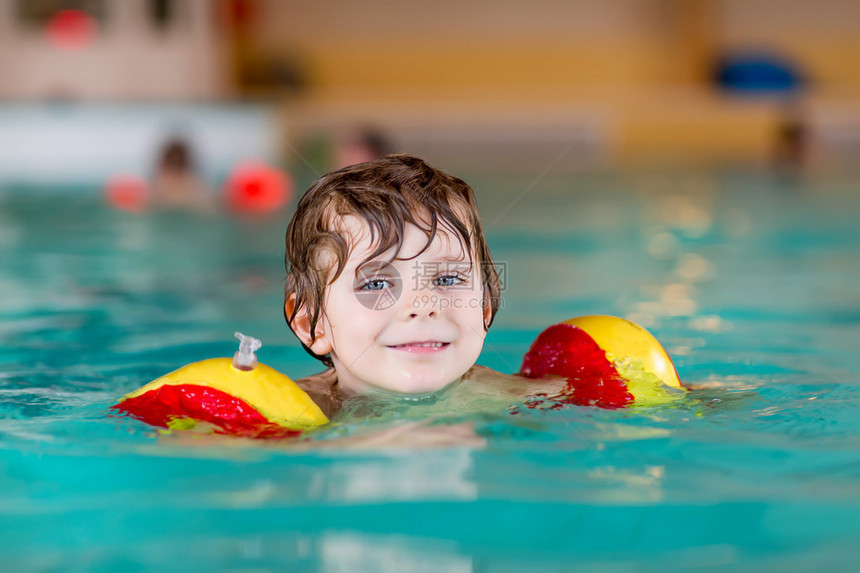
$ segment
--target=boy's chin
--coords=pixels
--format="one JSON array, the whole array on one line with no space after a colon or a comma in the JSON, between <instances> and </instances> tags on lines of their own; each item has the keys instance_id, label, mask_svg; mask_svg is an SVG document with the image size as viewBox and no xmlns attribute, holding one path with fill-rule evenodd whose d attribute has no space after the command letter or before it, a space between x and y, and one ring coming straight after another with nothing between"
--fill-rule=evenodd
<instances>
[{"instance_id":1,"label":"boy's chin","mask_svg":"<svg viewBox=\"0 0 860 573\"><path fill-rule=\"evenodd\" d=\"M432 378L409 380L395 380L381 381L375 385L378 388L390 392L410 396L415 396L429 394L438 392L446 388L461 378L461 375L452 379L448 378Z\"/></svg>"},{"instance_id":2,"label":"boy's chin","mask_svg":"<svg viewBox=\"0 0 860 573\"><path fill-rule=\"evenodd\" d=\"M393 368L383 376L378 376L370 372L361 373L342 369L338 370L338 379L342 389L350 393L359 393L381 391L409 396L425 395L438 392L448 387L462 378L468 368L461 372L457 369L448 369L444 372L427 368L398 369Z\"/></svg>"}]
</instances>

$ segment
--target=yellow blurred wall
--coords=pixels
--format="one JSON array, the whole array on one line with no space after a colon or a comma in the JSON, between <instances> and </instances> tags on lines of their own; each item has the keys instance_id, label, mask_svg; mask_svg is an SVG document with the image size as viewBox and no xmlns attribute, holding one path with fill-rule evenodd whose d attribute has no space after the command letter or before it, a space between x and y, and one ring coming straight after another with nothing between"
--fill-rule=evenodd
<instances>
[{"instance_id":1,"label":"yellow blurred wall","mask_svg":"<svg viewBox=\"0 0 860 573\"><path fill-rule=\"evenodd\" d=\"M296 52L309 58L314 86L325 91L359 88L453 88L473 91L476 97L491 89L515 89L524 85L552 87L563 86L644 84L672 81L669 22L659 0L618 0L603 2L596 0L546 0L530 3L509 0L460 2L384 2L380 0L353 3L331 0L308 2L282 2L271 0L263 4L258 37L265 49Z\"/></svg>"},{"instance_id":2,"label":"yellow blurred wall","mask_svg":"<svg viewBox=\"0 0 860 573\"><path fill-rule=\"evenodd\" d=\"M411 2L316 0L262 0L255 35L256 50L302 58L308 64L311 97L342 109L355 101L412 102L418 114L425 104L495 101L530 102L543 107L603 104L612 112L614 154L621 159L654 155L699 155L726 158L764 158L770 151L779 118L779 105L772 101L721 96L707 83L716 54L744 50L768 50L785 55L803 66L819 91L835 90L860 91L860 2L838 0L539 0L529 3L512 0Z\"/></svg>"}]
</instances>

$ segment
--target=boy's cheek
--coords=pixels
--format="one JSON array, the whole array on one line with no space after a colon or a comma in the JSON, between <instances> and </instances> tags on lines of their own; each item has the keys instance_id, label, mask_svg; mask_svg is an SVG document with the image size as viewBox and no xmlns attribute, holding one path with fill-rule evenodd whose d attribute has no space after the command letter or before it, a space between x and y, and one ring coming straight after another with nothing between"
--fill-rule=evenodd
<instances>
[{"instance_id":1,"label":"boy's cheek","mask_svg":"<svg viewBox=\"0 0 860 573\"><path fill-rule=\"evenodd\" d=\"M483 294L480 290L470 289L459 294L456 298L456 304L458 308L465 310L479 313L483 313L485 305Z\"/></svg>"}]
</instances>

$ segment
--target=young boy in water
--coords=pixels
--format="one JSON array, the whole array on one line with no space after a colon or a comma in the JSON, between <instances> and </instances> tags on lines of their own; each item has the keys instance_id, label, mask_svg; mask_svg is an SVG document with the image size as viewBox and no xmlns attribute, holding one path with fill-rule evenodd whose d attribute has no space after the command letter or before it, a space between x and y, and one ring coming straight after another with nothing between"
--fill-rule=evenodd
<instances>
[{"instance_id":1,"label":"young boy in water","mask_svg":"<svg viewBox=\"0 0 860 573\"><path fill-rule=\"evenodd\" d=\"M441 172L415 156L393 155L374 161L346 167L319 178L303 196L285 234L287 274L284 311L287 323L311 355L331 368L324 373L297 381L330 416L339 409L342 400L356 394L379 391L411 396L436 392L459 380L491 377L498 381L515 379L475 365L500 303L500 282L479 219L472 190L464 181Z\"/></svg>"}]
</instances>

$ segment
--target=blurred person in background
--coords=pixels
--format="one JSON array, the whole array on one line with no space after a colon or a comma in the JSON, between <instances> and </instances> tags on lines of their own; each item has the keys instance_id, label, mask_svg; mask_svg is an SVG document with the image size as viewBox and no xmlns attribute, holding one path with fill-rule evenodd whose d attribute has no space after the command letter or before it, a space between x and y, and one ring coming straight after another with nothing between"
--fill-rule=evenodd
<instances>
[{"instance_id":1,"label":"blurred person in background","mask_svg":"<svg viewBox=\"0 0 860 573\"><path fill-rule=\"evenodd\" d=\"M155 209L166 210L189 210L203 212L208 212L214 210L214 202L208 187L202 179L198 176L191 146L184 138L175 137L168 140L161 149L152 185L151 207Z\"/></svg>"},{"instance_id":2,"label":"blurred person in background","mask_svg":"<svg viewBox=\"0 0 860 573\"><path fill-rule=\"evenodd\" d=\"M809 166L810 160L810 130L805 110L801 101L791 100L784 105L779 114L774 142L772 164L779 175L789 178L800 177Z\"/></svg>"},{"instance_id":3,"label":"blurred person in background","mask_svg":"<svg viewBox=\"0 0 860 573\"><path fill-rule=\"evenodd\" d=\"M387 137L378 129L366 127L349 131L336 142L333 155L334 163L334 169L338 169L352 165L377 160L394 152L391 144Z\"/></svg>"}]
</instances>

